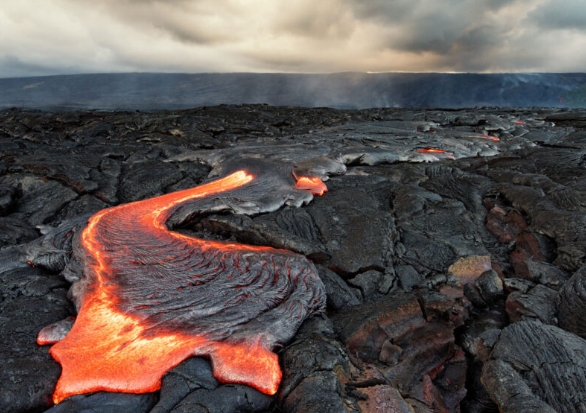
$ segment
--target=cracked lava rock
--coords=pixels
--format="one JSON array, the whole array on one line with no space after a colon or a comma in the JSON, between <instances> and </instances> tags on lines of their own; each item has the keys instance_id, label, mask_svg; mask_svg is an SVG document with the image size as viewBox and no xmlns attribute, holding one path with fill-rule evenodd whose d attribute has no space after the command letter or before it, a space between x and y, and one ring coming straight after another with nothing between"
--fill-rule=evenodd
<instances>
[{"instance_id":1,"label":"cracked lava rock","mask_svg":"<svg viewBox=\"0 0 586 413\"><path fill-rule=\"evenodd\" d=\"M186 358L196 355L211 357L215 377L221 382L247 384L267 394L275 394L282 378L277 355L271 351L275 346L289 341L308 314L324 311L326 293L314 267L306 258L285 250L203 240L168 230L165 223L178 206L244 187L255 179L252 175L239 171L228 176L198 187L103 210L92 217L74 247L76 265L81 267L83 276L73 287L79 314L70 332L50 349L50 353L64 368L53 397L55 404L72 395L100 391L139 393L159 390L162 376ZM37 341L48 345L52 340L42 330Z\"/></svg>"}]
</instances>

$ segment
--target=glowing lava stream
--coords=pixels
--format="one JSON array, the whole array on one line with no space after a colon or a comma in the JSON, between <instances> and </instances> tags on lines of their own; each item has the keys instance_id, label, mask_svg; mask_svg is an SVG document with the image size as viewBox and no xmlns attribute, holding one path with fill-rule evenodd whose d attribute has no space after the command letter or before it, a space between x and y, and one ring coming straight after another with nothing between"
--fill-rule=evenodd
<instances>
[{"instance_id":1,"label":"glowing lava stream","mask_svg":"<svg viewBox=\"0 0 586 413\"><path fill-rule=\"evenodd\" d=\"M309 177L303 176L297 178L294 173L293 175L297 181L295 187L297 189L306 190L310 190L313 195L322 195L327 192L327 188L325 184L319 177L313 176Z\"/></svg>"},{"instance_id":2,"label":"glowing lava stream","mask_svg":"<svg viewBox=\"0 0 586 413\"><path fill-rule=\"evenodd\" d=\"M293 314L293 333L308 313L322 311L325 301L322 283L313 272L314 267L302 257L287 251L197 239L169 230L165 224L176 207L184 202L206 197L239 188L253 181L253 175L240 171L218 180L190 189L103 210L92 217L81 235L80 246L85 258L81 302L76 321L70 332L50 349L50 354L64 367L53 397L55 404L72 395L101 391L136 393L152 392L160 388L162 375L190 356L210 356L215 376L220 382L247 384L266 394L275 394L280 383L281 373L277 355L271 351L276 339L289 334L278 331L283 325L278 323L279 315L266 315L275 308ZM226 327L232 332L237 330L238 324L248 323L253 333L226 337L223 331L208 334L193 328L194 319L208 315L217 309L205 307L205 294L226 295L226 318L237 326ZM243 291L242 296L227 291L228 286L218 291L206 290L207 284L215 275L208 261L201 264L209 255L216 259L212 264L218 266L228 265L223 261L232 259L232 267L246 266L243 281L235 282L230 291ZM266 286L269 291L266 305L254 302L254 320L242 320L241 308L235 306ZM169 322L168 309L176 305L173 296L190 294L196 288L203 290L204 298L192 298L201 308L179 308L180 313ZM165 256L149 253L153 245L183 246L190 261L180 262L183 256L178 252ZM279 259L259 265L261 270L254 274L253 264L240 257L230 258L229 254L245 256L257 254L267 261L274 255ZM176 266L196 266L205 264L205 268L195 275L176 276ZM136 304L128 302L127 295L142 294L141 286L153 294ZM132 239L134 251L127 245L112 244L108 239ZM290 286L291 280L281 281L279 270L301 286ZM270 301L288 300L284 310ZM159 304L164 305L163 315L150 310ZM291 275L290 261L299 266L295 275ZM221 279L234 281L231 273ZM298 297L309 294L309 299L303 301ZM273 274L264 270L272 265ZM127 235L125 224L133 230ZM188 274L191 267L182 267ZM194 257L194 250L202 253Z\"/></svg>"},{"instance_id":3,"label":"glowing lava stream","mask_svg":"<svg viewBox=\"0 0 586 413\"><path fill-rule=\"evenodd\" d=\"M442 149L434 148L422 148L424 149L419 149L415 152L420 153L445 153L446 151Z\"/></svg>"}]
</instances>

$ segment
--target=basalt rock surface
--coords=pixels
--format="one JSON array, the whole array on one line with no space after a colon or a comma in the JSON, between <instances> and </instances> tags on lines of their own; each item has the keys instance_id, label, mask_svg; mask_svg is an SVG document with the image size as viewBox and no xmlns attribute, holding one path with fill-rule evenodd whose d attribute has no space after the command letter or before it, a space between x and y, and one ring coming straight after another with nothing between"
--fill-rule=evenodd
<instances>
[{"instance_id":1,"label":"basalt rock surface","mask_svg":"<svg viewBox=\"0 0 586 413\"><path fill-rule=\"evenodd\" d=\"M586 246L586 135L583 111L548 109L405 110L399 109L338 110L244 105L161 112L44 112L13 109L0 111L0 331L1 379L0 412L74 411L175 412L458 412L585 411L584 321ZM290 250L311 260L325 288L327 311L304 322L295 336L277 349L284 378L275 396L266 396L248 386L218 383L208 359L189 358L164 375L160 391L139 395L102 392L71 397L54 406L51 398L62 369L36 340L40 330L52 324L49 334L59 339L66 335L77 310L73 302L81 291L70 286L81 278L76 268L75 242L93 214L106 208L190 188L228 175L244 162L261 165L275 189L263 196L255 191L177 208L166 225L182 236ZM315 176L325 180L329 191L319 198L295 187L295 176Z\"/></svg>"}]
</instances>

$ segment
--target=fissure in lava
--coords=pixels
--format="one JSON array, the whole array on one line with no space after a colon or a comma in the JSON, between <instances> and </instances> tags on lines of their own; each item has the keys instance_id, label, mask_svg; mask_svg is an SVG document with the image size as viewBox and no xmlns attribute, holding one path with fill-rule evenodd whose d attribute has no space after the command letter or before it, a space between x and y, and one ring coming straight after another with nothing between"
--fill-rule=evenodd
<instances>
[{"instance_id":1,"label":"fissure in lava","mask_svg":"<svg viewBox=\"0 0 586 413\"><path fill-rule=\"evenodd\" d=\"M324 311L325 292L314 265L303 256L285 250L198 239L168 230L165 223L180 205L247 187L255 178L242 170L223 178L191 189L103 210L92 217L74 245L74 258L83 275L73 286L79 313L70 332L50 349L51 354L64 368L53 397L55 404L72 395L98 391L141 393L159 390L162 376L169 370L190 356L206 356L211 359L215 377L222 382L247 384L267 394L276 394L281 378L278 356L271 351L275 346L291 339L299 326L309 314ZM38 344L53 344L41 331Z\"/></svg>"}]
</instances>

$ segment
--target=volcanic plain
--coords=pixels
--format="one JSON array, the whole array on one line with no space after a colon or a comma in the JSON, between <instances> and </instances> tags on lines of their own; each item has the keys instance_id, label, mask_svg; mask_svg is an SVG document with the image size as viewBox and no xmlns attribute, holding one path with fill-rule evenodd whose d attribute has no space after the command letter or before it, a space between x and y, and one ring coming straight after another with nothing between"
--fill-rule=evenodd
<instances>
[{"instance_id":1,"label":"volcanic plain","mask_svg":"<svg viewBox=\"0 0 586 413\"><path fill-rule=\"evenodd\" d=\"M128 413L203 412L495 412L586 412L586 111L563 109L380 109L346 110L255 105L222 105L185 110L146 112L0 110L0 412L121 412ZM52 324L51 337L64 337L74 322L81 297L76 283L85 275L75 271L75 241L93 215L108 208L192 188L222 178L240 168L249 168L271 190L257 193L237 192L196 205L186 204L169 215L166 226L183 237L291 251L313 267L326 294L326 308L305 320L291 339L273 344L283 376L276 395L270 396L243 384L217 380L208 357L190 357L163 375L160 391L139 394L102 392L73 395L54 405L53 396L62 368L49 354L50 345L37 345L38 332ZM317 177L328 186L323 196L295 184L301 176ZM214 315L214 327L222 322L221 311ZM146 354L144 363L157 363Z\"/></svg>"}]
</instances>

